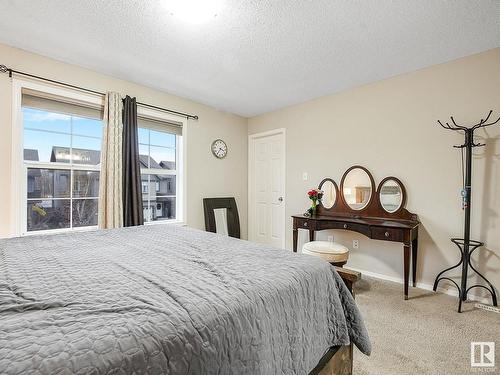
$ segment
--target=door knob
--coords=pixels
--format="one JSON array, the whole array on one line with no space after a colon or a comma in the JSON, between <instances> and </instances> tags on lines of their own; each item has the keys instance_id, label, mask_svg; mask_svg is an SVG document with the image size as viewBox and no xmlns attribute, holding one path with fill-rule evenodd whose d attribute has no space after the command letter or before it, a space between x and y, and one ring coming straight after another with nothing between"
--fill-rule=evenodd
<instances>
[{"instance_id":1,"label":"door knob","mask_svg":"<svg viewBox=\"0 0 500 375\"><path fill-rule=\"evenodd\" d=\"M283 201L283 197L281 195L278 199L279 202L282 202Z\"/></svg>"}]
</instances>

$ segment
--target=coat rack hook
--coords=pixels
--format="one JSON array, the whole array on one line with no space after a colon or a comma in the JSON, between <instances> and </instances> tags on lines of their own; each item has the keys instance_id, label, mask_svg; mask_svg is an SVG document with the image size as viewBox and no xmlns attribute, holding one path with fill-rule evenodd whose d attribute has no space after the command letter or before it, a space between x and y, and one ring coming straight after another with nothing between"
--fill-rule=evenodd
<instances>
[{"instance_id":1,"label":"coat rack hook","mask_svg":"<svg viewBox=\"0 0 500 375\"><path fill-rule=\"evenodd\" d=\"M487 127L495 124L499 122L500 121L500 117L495 120L495 121L488 123L486 123L489 119L493 111L491 110L490 110L487 117L478 124L473 127L474 129Z\"/></svg>"},{"instance_id":2,"label":"coat rack hook","mask_svg":"<svg viewBox=\"0 0 500 375\"><path fill-rule=\"evenodd\" d=\"M490 110L486 118L486 119L483 120L482 118L480 124L483 124L487 122L490 117L492 113L492 110Z\"/></svg>"}]
</instances>

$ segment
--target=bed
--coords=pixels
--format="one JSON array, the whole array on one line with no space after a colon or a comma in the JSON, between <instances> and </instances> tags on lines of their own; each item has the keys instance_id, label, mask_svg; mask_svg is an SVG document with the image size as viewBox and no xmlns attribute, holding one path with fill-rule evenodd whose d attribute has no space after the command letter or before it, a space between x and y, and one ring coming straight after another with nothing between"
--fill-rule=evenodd
<instances>
[{"instance_id":1,"label":"bed","mask_svg":"<svg viewBox=\"0 0 500 375\"><path fill-rule=\"evenodd\" d=\"M6 374L224 374L309 374L330 350L355 344L363 353L370 354L371 346L362 319L351 295L333 267L317 258L179 226L154 225L121 229L6 239L0 240L0 370Z\"/></svg>"}]
</instances>

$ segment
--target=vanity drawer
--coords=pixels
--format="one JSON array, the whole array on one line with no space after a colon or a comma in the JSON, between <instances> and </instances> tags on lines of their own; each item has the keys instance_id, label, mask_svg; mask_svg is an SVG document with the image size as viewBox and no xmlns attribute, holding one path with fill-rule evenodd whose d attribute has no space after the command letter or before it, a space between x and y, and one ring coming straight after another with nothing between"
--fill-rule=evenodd
<instances>
[{"instance_id":1,"label":"vanity drawer","mask_svg":"<svg viewBox=\"0 0 500 375\"><path fill-rule=\"evenodd\" d=\"M370 235L370 230L368 226L350 222L342 221L320 221L316 223L315 230L336 229L341 229L359 232L369 237Z\"/></svg>"},{"instance_id":2,"label":"vanity drawer","mask_svg":"<svg viewBox=\"0 0 500 375\"><path fill-rule=\"evenodd\" d=\"M307 218L294 218L294 227L298 228L309 229L314 229L315 225L314 221L311 221Z\"/></svg>"},{"instance_id":3,"label":"vanity drawer","mask_svg":"<svg viewBox=\"0 0 500 375\"><path fill-rule=\"evenodd\" d=\"M376 227L372 227L371 230L371 238L375 239L388 241L403 242L404 236L403 230L402 229L394 228Z\"/></svg>"},{"instance_id":4,"label":"vanity drawer","mask_svg":"<svg viewBox=\"0 0 500 375\"><path fill-rule=\"evenodd\" d=\"M336 229L340 229L341 227L341 223L334 221L320 221L316 222L316 230Z\"/></svg>"},{"instance_id":5,"label":"vanity drawer","mask_svg":"<svg viewBox=\"0 0 500 375\"><path fill-rule=\"evenodd\" d=\"M335 229L351 229L353 228L353 224L344 222L342 221L321 221L317 223L316 224L316 230Z\"/></svg>"}]
</instances>

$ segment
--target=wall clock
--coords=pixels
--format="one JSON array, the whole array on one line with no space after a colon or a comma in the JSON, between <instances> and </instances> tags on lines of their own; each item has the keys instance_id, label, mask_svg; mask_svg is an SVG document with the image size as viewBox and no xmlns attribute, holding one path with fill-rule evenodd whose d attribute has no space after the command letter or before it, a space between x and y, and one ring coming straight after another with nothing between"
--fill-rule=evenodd
<instances>
[{"instance_id":1,"label":"wall clock","mask_svg":"<svg viewBox=\"0 0 500 375\"><path fill-rule=\"evenodd\" d=\"M212 152L214 156L220 159L224 158L227 154L228 149L226 144L223 140L219 139L213 141L211 147Z\"/></svg>"}]
</instances>

